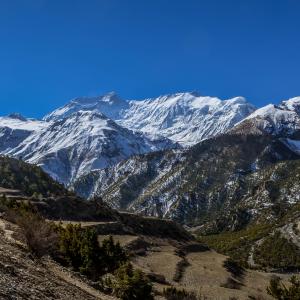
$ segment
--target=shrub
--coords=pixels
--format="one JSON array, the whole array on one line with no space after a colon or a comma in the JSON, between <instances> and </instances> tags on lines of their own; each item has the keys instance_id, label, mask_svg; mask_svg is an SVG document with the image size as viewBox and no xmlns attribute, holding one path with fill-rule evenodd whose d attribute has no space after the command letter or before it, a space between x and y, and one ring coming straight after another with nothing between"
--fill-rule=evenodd
<instances>
[{"instance_id":1,"label":"shrub","mask_svg":"<svg viewBox=\"0 0 300 300\"><path fill-rule=\"evenodd\" d=\"M174 276L173 275L173 280L176 282L180 282L183 276L185 269L190 265L186 258L184 257L177 263L176 268L176 270Z\"/></svg>"},{"instance_id":2,"label":"shrub","mask_svg":"<svg viewBox=\"0 0 300 300\"><path fill-rule=\"evenodd\" d=\"M239 290L243 285L242 283L233 278L229 277L230 278L227 278L226 282L220 286L222 287L230 289L234 289Z\"/></svg>"},{"instance_id":3,"label":"shrub","mask_svg":"<svg viewBox=\"0 0 300 300\"><path fill-rule=\"evenodd\" d=\"M241 265L240 267L239 263L230 258L228 258L224 261L223 266L228 272L230 272L233 277L238 278L243 278L245 271L245 270Z\"/></svg>"},{"instance_id":4,"label":"shrub","mask_svg":"<svg viewBox=\"0 0 300 300\"><path fill-rule=\"evenodd\" d=\"M291 286L287 287L282 283L279 277L275 277L270 280L270 284L268 288L267 289L268 294L270 295L274 298L280 300L299 300L300 298L300 279L294 276L290 279Z\"/></svg>"},{"instance_id":5,"label":"shrub","mask_svg":"<svg viewBox=\"0 0 300 300\"><path fill-rule=\"evenodd\" d=\"M25 211L19 211L10 209L6 213L6 218L11 221L15 223L20 227L21 233L25 240L29 250L35 257L40 258L46 255L53 255L57 251L58 245L58 237L56 232L51 224L46 222L43 218L36 214L31 212Z\"/></svg>"},{"instance_id":6,"label":"shrub","mask_svg":"<svg viewBox=\"0 0 300 300\"><path fill-rule=\"evenodd\" d=\"M178 289L174 287L170 287L165 289L164 288L163 295L167 300L200 300L200 298L196 296L197 295L193 292L189 292L183 289Z\"/></svg>"},{"instance_id":7,"label":"shrub","mask_svg":"<svg viewBox=\"0 0 300 300\"><path fill-rule=\"evenodd\" d=\"M141 300L150 300L154 299L152 293L152 286L150 282L140 270L134 270L130 263L126 263L119 268L115 273L115 278L112 282L112 289L114 294L118 297L123 300L134 300L132 299Z\"/></svg>"},{"instance_id":8,"label":"shrub","mask_svg":"<svg viewBox=\"0 0 300 300\"><path fill-rule=\"evenodd\" d=\"M40 216L30 202L26 201L17 201L14 199L8 199L4 194L0 198L0 210L4 212L3 216L6 220L19 226L20 229L21 239L25 241L31 253L35 256L39 258L45 255L53 255L57 251L58 245L58 236L53 225L51 223L47 223L44 218Z\"/></svg>"}]
</instances>

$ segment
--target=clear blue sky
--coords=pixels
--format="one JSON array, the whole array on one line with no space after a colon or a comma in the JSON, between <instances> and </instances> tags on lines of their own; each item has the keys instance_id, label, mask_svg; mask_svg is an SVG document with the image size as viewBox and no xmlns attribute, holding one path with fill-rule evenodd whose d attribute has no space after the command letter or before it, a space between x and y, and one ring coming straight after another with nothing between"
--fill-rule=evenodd
<instances>
[{"instance_id":1,"label":"clear blue sky","mask_svg":"<svg viewBox=\"0 0 300 300\"><path fill-rule=\"evenodd\" d=\"M99 94L114 90L125 99L139 99L177 91L189 91L196 90L205 95L212 95L225 98L241 95L258 106L271 102L277 103L281 99L300 95L300 1L294 0L184 0L180 1L152 0L80 0L0 0L0 116L15 111L30 116L39 117L66 102L72 97Z\"/></svg>"}]
</instances>

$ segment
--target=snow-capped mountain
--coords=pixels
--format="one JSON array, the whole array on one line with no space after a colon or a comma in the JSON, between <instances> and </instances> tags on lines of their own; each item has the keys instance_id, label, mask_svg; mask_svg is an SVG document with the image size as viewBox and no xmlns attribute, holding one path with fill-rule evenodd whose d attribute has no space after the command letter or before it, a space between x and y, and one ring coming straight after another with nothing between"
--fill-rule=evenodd
<instances>
[{"instance_id":1,"label":"snow-capped mountain","mask_svg":"<svg viewBox=\"0 0 300 300\"><path fill-rule=\"evenodd\" d=\"M233 128L233 132L241 132L245 131L249 133L250 131L254 133L265 133L274 135L278 135L289 136L293 134L300 129L300 97L296 97L282 102L278 105L270 104L258 109L243 120L239 123Z\"/></svg>"},{"instance_id":2,"label":"snow-capped mountain","mask_svg":"<svg viewBox=\"0 0 300 300\"><path fill-rule=\"evenodd\" d=\"M73 185L74 190L84 197L92 197L100 194L108 204L117 209L125 209L144 214L170 218L186 223L219 213L220 207L227 212L235 206L242 207L247 211L247 218L251 219L253 213L257 216L273 205L275 194L279 202L286 205L287 197L290 204L300 201L299 193L294 193L298 186L297 182L284 187L285 182L281 182L280 172L288 172L294 161L300 164L300 119L299 115L300 97L281 102L279 105L270 104L253 112L238 123L230 130L211 139L207 139L187 149L173 150L133 157L119 163L113 167L101 170L97 170L79 178ZM227 101L239 104L242 99L237 99ZM205 99L206 103L219 100ZM289 176L289 182L293 181L293 176ZM273 188L273 181L277 181ZM276 189L280 190L277 196Z\"/></svg>"},{"instance_id":3,"label":"snow-capped mountain","mask_svg":"<svg viewBox=\"0 0 300 300\"><path fill-rule=\"evenodd\" d=\"M120 98L114 91L109 93L102 96L94 97L80 97L73 99L66 105L55 110L43 118L46 121L56 121L60 119L63 119L71 115L72 113L80 111L96 111L102 113L111 119L118 119L120 112L124 109L128 108L128 103Z\"/></svg>"},{"instance_id":4,"label":"snow-capped mountain","mask_svg":"<svg viewBox=\"0 0 300 300\"><path fill-rule=\"evenodd\" d=\"M145 133L148 137L160 135L186 146L192 145L202 140L225 132L254 111L255 107L247 102L244 98L238 97L223 101L215 97L206 97L200 96L195 93L180 93L167 95L156 98L139 101L125 101L120 98L114 93L110 93L99 97L90 97L76 98L66 105L56 110L44 118L47 121L60 119L66 117L72 113L79 110L98 111L113 119L122 126L127 128Z\"/></svg>"},{"instance_id":5,"label":"snow-capped mountain","mask_svg":"<svg viewBox=\"0 0 300 300\"><path fill-rule=\"evenodd\" d=\"M179 93L141 101L124 101L113 92L99 97L83 97L74 99L64 106L47 115L42 121L27 119L17 114L0 118L0 153L15 156L32 163L39 164L53 177L59 181L68 184L85 174L96 169L103 169L114 165L134 155L178 147L175 142L185 145L190 146L198 142L224 133L229 131L240 132L250 127L261 132L279 134L290 134L285 142L294 149L298 143L291 134L299 129L300 97L284 101L279 105L269 105L257 110L242 97L238 97L222 101L214 97L205 97L192 93Z\"/></svg>"},{"instance_id":6,"label":"snow-capped mountain","mask_svg":"<svg viewBox=\"0 0 300 300\"><path fill-rule=\"evenodd\" d=\"M247 102L244 98L238 97L223 101L215 97L207 97L199 96L194 93L178 93L159 97L155 99L150 99L142 101L129 101L129 108L122 112L122 118L116 121L123 126L151 134L158 133L185 146L189 146L208 138L221 134L225 132L254 111L255 107Z\"/></svg>"},{"instance_id":7,"label":"snow-capped mountain","mask_svg":"<svg viewBox=\"0 0 300 300\"><path fill-rule=\"evenodd\" d=\"M5 154L18 146L22 142L30 135L34 132L37 132L48 126L44 122L32 119L27 119L19 114L13 114L4 117L0 117L0 153Z\"/></svg>"},{"instance_id":8,"label":"snow-capped mountain","mask_svg":"<svg viewBox=\"0 0 300 300\"><path fill-rule=\"evenodd\" d=\"M30 163L38 164L48 173L54 178L66 185L76 178L94 169L101 169L115 164L133 155L145 153L162 149L143 135L136 134L128 129L122 127L104 115L94 111L78 111L61 120L50 122L47 127L39 131L34 132L15 148L8 152L8 154L22 159Z\"/></svg>"}]
</instances>

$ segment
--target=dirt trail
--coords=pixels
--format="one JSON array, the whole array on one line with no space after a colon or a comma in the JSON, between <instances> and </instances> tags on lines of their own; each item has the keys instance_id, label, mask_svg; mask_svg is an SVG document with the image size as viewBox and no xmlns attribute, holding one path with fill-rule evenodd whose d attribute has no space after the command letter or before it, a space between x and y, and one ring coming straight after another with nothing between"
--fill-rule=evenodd
<instances>
[{"instance_id":1,"label":"dirt trail","mask_svg":"<svg viewBox=\"0 0 300 300\"><path fill-rule=\"evenodd\" d=\"M0 231L3 231L5 239L9 242L15 244L19 245L20 246L24 246L24 244L18 240L16 240L13 236L15 232L16 231L12 229L14 228L9 228L13 226L12 224L7 222L2 219L0 219Z\"/></svg>"},{"instance_id":2,"label":"dirt trail","mask_svg":"<svg viewBox=\"0 0 300 300\"><path fill-rule=\"evenodd\" d=\"M68 224L77 225L81 225L81 227L91 227L99 225L107 225L107 224L111 225L119 223L115 221L56 221L48 220L46 221L53 222L58 225L61 224L63 226L67 226Z\"/></svg>"}]
</instances>

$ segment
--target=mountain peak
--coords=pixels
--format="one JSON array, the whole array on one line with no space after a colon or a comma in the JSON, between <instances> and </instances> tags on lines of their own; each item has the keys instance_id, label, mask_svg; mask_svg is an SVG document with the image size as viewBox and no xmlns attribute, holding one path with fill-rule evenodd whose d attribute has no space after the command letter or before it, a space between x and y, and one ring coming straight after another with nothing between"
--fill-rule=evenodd
<instances>
[{"instance_id":1,"label":"mountain peak","mask_svg":"<svg viewBox=\"0 0 300 300\"><path fill-rule=\"evenodd\" d=\"M113 92L110 92L100 96L94 96L90 97L88 96L78 97L71 100L70 103L72 103L80 105L95 105L101 102L104 102L112 104L114 103L125 102L116 94L118 93L111 91Z\"/></svg>"},{"instance_id":2,"label":"mountain peak","mask_svg":"<svg viewBox=\"0 0 300 300\"><path fill-rule=\"evenodd\" d=\"M300 110L299 99L294 98L283 102L279 105L269 104L256 110L242 121L236 124L232 131L234 133L241 133L250 132L258 134L262 134L266 133L274 135L284 135L289 136L296 132L296 131L300 130L300 118L299 114Z\"/></svg>"},{"instance_id":3,"label":"mountain peak","mask_svg":"<svg viewBox=\"0 0 300 300\"><path fill-rule=\"evenodd\" d=\"M28 120L24 117L24 116L19 113L12 113L8 115L8 118L14 119L22 121L24 121L24 122Z\"/></svg>"},{"instance_id":4,"label":"mountain peak","mask_svg":"<svg viewBox=\"0 0 300 300\"><path fill-rule=\"evenodd\" d=\"M296 97L295 97L281 102L280 106L293 111L298 112L296 113L300 114L300 96Z\"/></svg>"},{"instance_id":5,"label":"mountain peak","mask_svg":"<svg viewBox=\"0 0 300 300\"><path fill-rule=\"evenodd\" d=\"M75 112L82 111L95 111L103 114L107 116L108 118L117 119L120 111L128 107L128 103L120 98L115 92L111 92L100 96L87 97L89 96L74 98L68 103L64 106L57 109L43 118L46 121L55 121L66 118Z\"/></svg>"}]
</instances>

